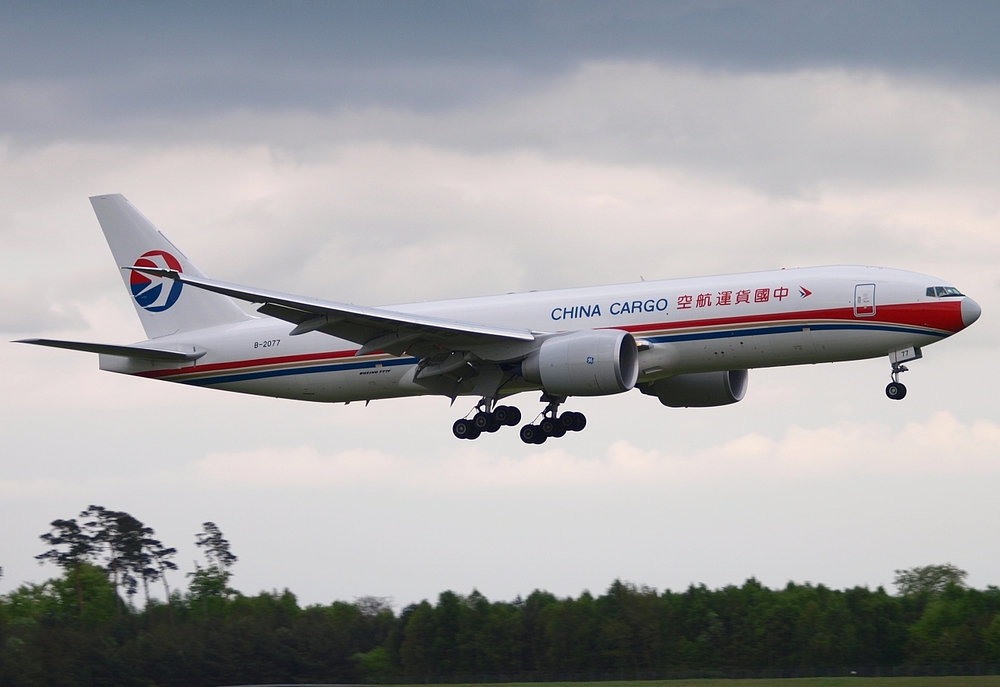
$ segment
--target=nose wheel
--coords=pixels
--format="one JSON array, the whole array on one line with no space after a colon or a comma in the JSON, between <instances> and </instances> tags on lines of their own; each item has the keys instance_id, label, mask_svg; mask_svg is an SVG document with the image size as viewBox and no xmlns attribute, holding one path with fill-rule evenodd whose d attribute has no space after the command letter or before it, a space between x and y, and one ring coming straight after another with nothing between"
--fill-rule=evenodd
<instances>
[{"instance_id":1,"label":"nose wheel","mask_svg":"<svg viewBox=\"0 0 1000 687\"><path fill-rule=\"evenodd\" d=\"M892 400L902 400L906 395L907 391L905 385L898 381L899 374L909 370L905 366L899 363L893 363L891 376L892 382L888 384L885 391L888 398Z\"/></svg>"}]
</instances>

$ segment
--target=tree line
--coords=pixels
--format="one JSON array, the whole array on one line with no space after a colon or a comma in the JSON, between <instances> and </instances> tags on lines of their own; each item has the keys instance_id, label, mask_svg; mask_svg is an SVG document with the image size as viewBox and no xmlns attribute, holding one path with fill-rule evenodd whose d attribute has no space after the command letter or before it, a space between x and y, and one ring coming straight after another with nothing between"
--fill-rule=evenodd
<instances>
[{"instance_id":1,"label":"tree line","mask_svg":"<svg viewBox=\"0 0 1000 687\"><path fill-rule=\"evenodd\" d=\"M289 590L246 595L230 588L231 568L238 560L216 524L206 522L194 540L207 560L186 575L186 589L167 585L175 551L155 539L155 532L128 514L91 505L78 519L52 521L51 531L40 537L48 548L37 557L60 566L63 575L41 584L25 584L0 598L0 685L206 685L263 683L376 682L472 679L484 677L649 677L695 671L995 663L1000 662L1000 588L969 589L964 571L948 564L896 571L897 594L865 587L837 590L820 585L790 583L773 590L752 579L716 590L699 585L674 593L615 580L603 594L561 598L541 590L510 601L491 601L475 590L466 596L449 591L396 612L387 599L372 597L302 607ZM165 583L163 602L147 593L154 582ZM141 608L136 604L140 585L144 591Z\"/></svg>"}]
</instances>

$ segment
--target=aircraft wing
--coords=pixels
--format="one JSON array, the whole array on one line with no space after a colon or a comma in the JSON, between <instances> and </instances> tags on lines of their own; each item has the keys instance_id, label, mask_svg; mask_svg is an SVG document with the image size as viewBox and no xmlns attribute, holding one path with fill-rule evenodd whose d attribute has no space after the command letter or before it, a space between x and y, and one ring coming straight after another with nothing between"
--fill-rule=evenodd
<instances>
[{"instance_id":1,"label":"aircraft wing","mask_svg":"<svg viewBox=\"0 0 1000 687\"><path fill-rule=\"evenodd\" d=\"M205 351L182 352L178 351L155 349L136 346L104 344L35 338L14 341L18 343L24 343L57 348L139 359L179 362L195 360L205 355Z\"/></svg>"},{"instance_id":2,"label":"aircraft wing","mask_svg":"<svg viewBox=\"0 0 1000 687\"><path fill-rule=\"evenodd\" d=\"M535 341L535 335L529 330L508 328L429 317L380 308L366 307L308 298L236 285L192 276L170 269L139 267L122 267L151 275L172 279L193 287L225 295L239 300L262 304L257 310L263 314L295 324L289 335L318 331L356 343L360 346L357 356L379 351L400 355L406 352L424 357L447 351L460 351L489 342Z\"/></svg>"}]
</instances>

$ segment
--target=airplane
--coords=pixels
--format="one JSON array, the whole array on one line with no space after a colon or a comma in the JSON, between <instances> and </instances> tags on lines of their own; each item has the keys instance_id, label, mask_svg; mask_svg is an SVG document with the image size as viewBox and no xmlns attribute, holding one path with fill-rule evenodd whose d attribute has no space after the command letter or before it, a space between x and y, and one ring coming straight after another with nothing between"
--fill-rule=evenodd
<instances>
[{"instance_id":1,"label":"airplane","mask_svg":"<svg viewBox=\"0 0 1000 687\"><path fill-rule=\"evenodd\" d=\"M370 307L309 298L210 280L121 194L92 196L90 200L148 338L130 346L34 338L18 342L96 353L102 370L190 385L258 395L331 403L426 395L479 397L475 406L452 426L454 436L469 440L521 422L520 409L499 402L521 392L541 392L542 412L519 430L522 441L535 445L585 428L583 413L558 410L570 397L613 395L636 389L673 408L720 406L740 402L748 391L748 369L889 357L888 399L902 400L907 390L899 380L907 362L922 358L922 348L963 330L980 318L981 306L942 279L912 272L872 266L824 266ZM257 317L236 305L236 299L257 305Z\"/></svg>"}]
</instances>

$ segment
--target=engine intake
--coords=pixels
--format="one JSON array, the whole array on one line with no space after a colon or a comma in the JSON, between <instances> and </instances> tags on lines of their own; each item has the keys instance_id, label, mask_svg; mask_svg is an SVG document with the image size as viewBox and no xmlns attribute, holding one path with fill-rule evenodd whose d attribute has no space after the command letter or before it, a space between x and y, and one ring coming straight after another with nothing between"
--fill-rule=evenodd
<instances>
[{"instance_id":1,"label":"engine intake","mask_svg":"<svg viewBox=\"0 0 1000 687\"><path fill-rule=\"evenodd\" d=\"M657 396L663 405L671 407L711 407L731 404L742 400L745 395L748 384L748 370L732 370L730 371L683 374L661 379L642 386L640 390L645 394Z\"/></svg>"},{"instance_id":2,"label":"engine intake","mask_svg":"<svg viewBox=\"0 0 1000 687\"><path fill-rule=\"evenodd\" d=\"M638 352L634 338L627 332L619 330L589 330L563 334L545 340L537 351L533 352L522 361L522 377L534 384L540 384L547 393L563 396L593 396L614 394L628 391L634 387L638 377Z\"/></svg>"}]
</instances>

